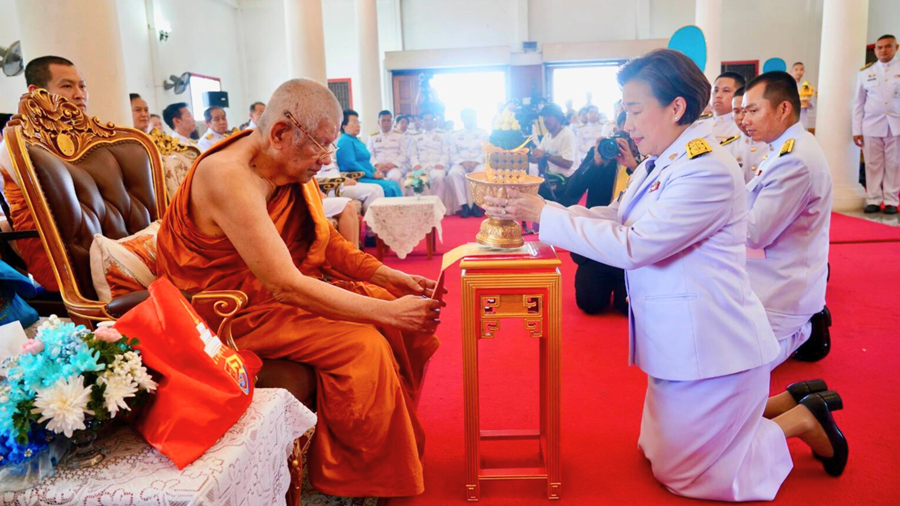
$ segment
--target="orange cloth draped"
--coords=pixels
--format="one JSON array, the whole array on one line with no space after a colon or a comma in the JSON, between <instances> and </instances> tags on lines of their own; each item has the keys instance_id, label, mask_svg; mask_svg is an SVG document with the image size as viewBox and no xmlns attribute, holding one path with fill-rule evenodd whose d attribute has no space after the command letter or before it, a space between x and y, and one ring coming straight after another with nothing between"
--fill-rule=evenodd
<instances>
[{"instance_id":1,"label":"orange cloth draped","mask_svg":"<svg viewBox=\"0 0 900 506\"><path fill-rule=\"evenodd\" d=\"M29 272L39 284L49 291L58 292L59 288L50 260L40 238L15 240L15 245ZM4 171L4 177L3 191L9 206L13 229L19 231L36 230L37 226L22 191L10 175Z\"/></svg>"},{"instance_id":2,"label":"orange cloth draped","mask_svg":"<svg viewBox=\"0 0 900 506\"><path fill-rule=\"evenodd\" d=\"M414 408L424 365L440 344L435 335L407 334L394 329L328 319L299 308L279 303L252 273L227 237L211 237L200 232L188 215L192 179L199 161L251 133L246 130L217 144L197 160L170 205L158 235L158 275L168 276L179 289L195 292L220 289L241 290L249 296L249 305L236 316L232 329L238 348L251 350L264 358L286 358L313 366L317 373L317 428L308 456L310 481L317 490L329 494L354 497L369 496L383 497L416 495L424 491L422 464L424 434ZM394 298L380 287L364 284L381 264L343 239L325 218L316 181L278 187L268 203L268 213L289 250L296 266L306 276L334 278L333 284L355 293L389 300Z\"/></svg>"}]
</instances>

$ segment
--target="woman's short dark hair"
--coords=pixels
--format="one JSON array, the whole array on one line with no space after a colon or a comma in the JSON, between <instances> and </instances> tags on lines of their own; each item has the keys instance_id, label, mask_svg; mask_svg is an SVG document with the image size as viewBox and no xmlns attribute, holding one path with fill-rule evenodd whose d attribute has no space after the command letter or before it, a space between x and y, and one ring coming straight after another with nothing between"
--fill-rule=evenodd
<instances>
[{"instance_id":1,"label":"woman's short dark hair","mask_svg":"<svg viewBox=\"0 0 900 506\"><path fill-rule=\"evenodd\" d=\"M617 74L618 83L622 86L636 78L648 84L654 97L665 106L669 105L678 97L682 97L687 104L685 112L678 122L679 125L688 125L697 120L710 100L711 86L704 74L692 60L678 51L667 49L657 49L626 63Z\"/></svg>"},{"instance_id":2,"label":"woman's short dark hair","mask_svg":"<svg viewBox=\"0 0 900 506\"><path fill-rule=\"evenodd\" d=\"M343 119L341 123L341 131L344 132L344 127L348 124L351 117L359 117L359 114L355 110L349 109L345 109L343 112Z\"/></svg>"}]
</instances>

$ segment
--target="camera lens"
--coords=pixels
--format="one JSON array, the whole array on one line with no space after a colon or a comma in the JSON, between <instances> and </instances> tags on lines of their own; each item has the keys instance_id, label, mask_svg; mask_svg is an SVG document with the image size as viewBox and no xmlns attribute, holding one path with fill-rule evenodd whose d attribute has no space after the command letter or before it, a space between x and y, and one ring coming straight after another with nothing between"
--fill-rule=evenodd
<instances>
[{"instance_id":1,"label":"camera lens","mask_svg":"<svg viewBox=\"0 0 900 506\"><path fill-rule=\"evenodd\" d=\"M598 147L600 156L606 159L611 159L615 158L618 154L619 150L619 146L614 138L607 138L601 140Z\"/></svg>"}]
</instances>

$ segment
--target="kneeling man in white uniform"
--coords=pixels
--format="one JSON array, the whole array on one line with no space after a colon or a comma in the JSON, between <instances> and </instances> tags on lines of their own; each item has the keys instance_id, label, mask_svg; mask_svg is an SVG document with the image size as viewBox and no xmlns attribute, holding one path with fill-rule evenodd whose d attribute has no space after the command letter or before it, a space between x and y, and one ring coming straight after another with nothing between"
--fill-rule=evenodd
<instances>
[{"instance_id":1,"label":"kneeling man in white uniform","mask_svg":"<svg viewBox=\"0 0 900 506\"><path fill-rule=\"evenodd\" d=\"M826 159L815 137L806 130L800 121L800 99L793 78L785 72L768 72L750 82L744 95L742 106L745 114L743 124L754 141L768 143L768 154L747 186L749 208L747 245L748 249L747 267L753 291L760 297L775 335L781 347L781 354L770 364L773 368L785 361L811 337L813 315L824 311L828 263L830 218L832 206L832 181ZM817 329L817 337L806 346L827 347L821 329Z\"/></svg>"}]
</instances>

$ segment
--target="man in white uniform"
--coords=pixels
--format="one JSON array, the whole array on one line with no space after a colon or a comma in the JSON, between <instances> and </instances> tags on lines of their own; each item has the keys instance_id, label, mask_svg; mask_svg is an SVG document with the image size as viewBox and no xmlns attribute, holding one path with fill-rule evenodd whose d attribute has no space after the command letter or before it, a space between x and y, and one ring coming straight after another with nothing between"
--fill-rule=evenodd
<instances>
[{"instance_id":1,"label":"man in white uniform","mask_svg":"<svg viewBox=\"0 0 900 506\"><path fill-rule=\"evenodd\" d=\"M744 125L754 140L767 143L769 156L760 166L755 177L747 185L749 210L747 233L748 256L746 265L752 288L763 304L773 331L781 347L781 353L771 364L773 368L783 362L811 337L813 316L823 311L825 304L829 243L829 231L832 203L832 181L826 159L815 137L805 129L800 121L800 99L791 76L784 72L768 72L750 82L743 99ZM810 346L824 347L827 354L830 343L810 342Z\"/></svg>"},{"instance_id":2,"label":"man in white uniform","mask_svg":"<svg viewBox=\"0 0 900 506\"><path fill-rule=\"evenodd\" d=\"M179 142L189 145L196 145L196 142L191 137L195 130L196 124L193 114L186 103L181 102L168 105L163 111L163 118L165 122L173 132L173 137L179 140Z\"/></svg>"},{"instance_id":3,"label":"man in white uniform","mask_svg":"<svg viewBox=\"0 0 900 506\"><path fill-rule=\"evenodd\" d=\"M474 216L479 217L484 215L479 207L475 206L470 186L465 174L484 172L485 155L483 145L488 140L489 134L485 131L477 127L477 115L473 109L465 109L460 113L464 128L448 135L449 139L450 159L452 167L448 177L448 182L455 196L456 201L461 205L460 214L463 218Z\"/></svg>"},{"instance_id":4,"label":"man in white uniform","mask_svg":"<svg viewBox=\"0 0 900 506\"><path fill-rule=\"evenodd\" d=\"M367 146L372 156L371 162L375 169L383 173L386 179L396 182L402 186L402 180L409 168L408 153L409 138L403 133L393 129L393 120L392 113L385 109L378 114L380 131L372 133L368 139Z\"/></svg>"},{"instance_id":5,"label":"man in white uniform","mask_svg":"<svg viewBox=\"0 0 900 506\"><path fill-rule=\"evenodd\" d=\"M769 146L762 142L756 142L747 133L742 123L745 114L742 108L742 102L744 94L744 88L739 88L732 99L733 111L732 116L741 133L719 143L734 156L743 171L745 183L754 178L761 163L766 157Z\"/></svg>"},{"instance_id":6,"label":"man in white uniform","mask_svg":"<svg viewBox=\"0 0 900 506\"><path fill-rule=\"evenodd\" d=\"M227 137L228 129L228 123L226 113L222 107L216 106L208 107L204 112L204 117L208 130L199 141L197 145L201 152L204 152L223 139Z\"/></svg>"},{"instance_id":7,"label":"man in white uniform","mask_svg":"<svg viewBox=\"0 0 900 506\"><path fill-rule=\"evenodd\" d=\"M814 94L809 100L807 106L805 106L801 103L800 121L804 127L808 130L813 127L810 116L810 111L815 108L816 98ZM797 85L798 91L803 87L803 78L805 74L805 66L803 62L795 62L792 67L790 72Z\"/></svg>"},{"instance_id":8,"label":"man in white uniform","mask_svg":"<svg viewBox=\"0 0 900 506\"><path fill-rule=\"evenodd\" d=\"M249 129L257 129L258 122L265 110L266 104L262 102L255 102L250 106L249 113L249 121L240 126L240 130Z\"/></svg>"},{"instance_id":9,"label":"man in white uniform","mask_svg":"<svg viewBox=\"0 0 900 506\"><path fill-rule=\"evenodd\" d=\"M436 119L434 114L430 112L425 112L420 115L424 129L421 134L413 136L414 142L410 149L411 164L414 170L424 170L430 179L430 192L440 198L446 209L446 215L455 214L461 206L454 193L447 183L446 178L449 168L449 147L445 135L436 129Z\"/></svg>"},{"instance_id":10,"label":"man in white uniform","mask_svg":"<svg viewBox=\"0 0 900 506\"><path fill-rule=\"evenodd\" d=\"M734 122L732 115L732 102L733 96L737 89L744 86L745 80L741 75L733 72L724 72L716 78L712 91L710 106L713 115L703 121L711 125L714 141L718 144L740 133L740 131Z\"/></svg>"},{"instance_id":11,"label":"man in white uniform","mask_svg":"<svg viewBox=\"0 0 900 506\"><path fill-rule=\"evenodd\" d=\"M149 107L147 103L139 94L131 93L130 95L130 102L134 128L135 128L145 133L151 132Z\"/></svg>"},{"instance_id":12,"label":"man in white uniform","mask_svg":"<svg viewBox=\"0 0 900 506\"><path fill-rule=\"evenodd\" d=\"M876 40L875 51L878 61L865 66L859 72L856 92L854 100L852 132L854 143L863 149L865 158L867 197L864 212L877 213L884 202L884 214L897 214L898 196L900 189L900 62L897 57L898 42L893 35L885 35Z\"/></svg>"},{"instance_id":13,"label":"man in white uniform","mask_svg":"<svg viewBox=\"0 0 900 506\"><path fill-rule=\"evenodd\" d=\"M606 125L606 121L601 121L601 116L597 105L592 105L587 108L587 123L575 127L576 141L577 151L574 159L576 164L580 164L582 160L590 149L595 146L598 138L601 137Z\"/></svg>"}]
</instances>

